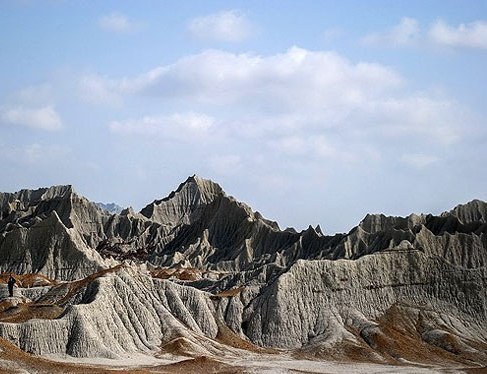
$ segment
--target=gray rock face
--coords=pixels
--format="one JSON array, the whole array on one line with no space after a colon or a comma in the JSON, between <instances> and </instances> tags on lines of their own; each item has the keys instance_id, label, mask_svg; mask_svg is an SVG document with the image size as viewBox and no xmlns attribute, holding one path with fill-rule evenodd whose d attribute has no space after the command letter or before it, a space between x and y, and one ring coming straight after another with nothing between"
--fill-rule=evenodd
<instances>
[{"instance_id":1,"label":"gray rock face","mask_svg":"<svg viewBox=\"0 0 487 374\"><path fill-rule=\"evenodd\" d=\"M347 234L323 235L319 227L297 232L292 229L281 230L278 225L226 194L216 183L192 176L167 197L149 204L139 214L128 208L117 214L111 214L76 193L68 186L0 194L0 267L2 271L41 273L60 280L73 280L88 277L84 286L72 291L73 283L65 283L28 296L36 304L56 305L56 319L47 320L31 319L21 323L0 322L0 334L25 350L37 353L64 353L75 356L116 357L128 352L151 352L161 347L186 346L197 352L210 353L225 349L214 341L225 329L260 346L289 349L315 357L326 357L332 352L362 351L361 359L427 361L438 356L438 361L487 363L487 267L487 203L475 200L438 216L413 214L407 217L368 215ZM157 279L159 267L187 268L186 275L166 280ZM115 266L124 261L134 264L96 277L90 274ZM144 267L154 270L151 277Z\"/></svg>"},{"instance_id":2,"label":"gray rock face","mask_svg":"<svg viewBox=\"0 0 487 374\"><path fill-rule=\"evenodd\" d=\"M355 261L347 260L321 260L317 261L299 260L251 303L244 315L247 327L246 332L253 342L266 346L277 346L285 348L298 348L323 335L328 336L332 325L343 327L354 327L361 330L362 326L356 326L355 315L360 315L361 323L372 324L382 316L394 305L407 305L415 308L418 314L425 311L436 313L439 319L443 317L445 326L460 336L474 336L483 340L487 339L486 280L487 273L485 268L467 270L420 251L413 250L396 253L385 252L363 257ZM457 319L461 315L461 323L456 327L451 319L454 315Z\"/></svg>"},{"instance_id":3,"label":"gray rock face","mask_svg":"<svg viewBox=\"0 0 487 374\"><path fill-rule=\"evenodd\" d=\"M190 340L199 335L214 338L218 332L213 305L206 293L191 287L180 286L170 281L153 279L145 273L125 267L114 273L110 273L95 279L79 289L67 302L66 309L61 318L52 320L35 319L22 323L0 323L0 335L7 338L25 351L38 354L56 354L63 353L77 357L98 357L117 358L128 353L155 351L161 343L168 342L177 337L185 336ZM38 304L45 304L49 300L51 304L61 305L66 294L64 286L59 286L53 288L38 299Z\"/></svg>"},{"instance_id":4,"label":"gray rock face","mask_svg":"<svg viewBox=\"0 0 487 374\"><path fill-rule=\"evenodd\" d=\"M0 223L0 269L4 272L27 273L41 273L51 278L64 279L73 279L82 277L108 266L112 262L103 259L93 248L99 239L100 227L106 215L92 203L74 193L71 186L58 186L34 191L26 190L11 194L0 193L0 210L2 219Z\"/></svg>"},{"instance_id":5,"label":"gray rock face","mask_svg":"<svg viewBox=\"0 0 487 374\"><path fill-rule=\"evenodd\" d=\"M0 246L3 257L0 261L3 271L40 272L52 277L67 279L86 276L119 260L131 260L146 261L158 266L185 266L224 271L249 271L271 264L286 268L299 259L356 259L369 254L392 249L429 249L467 267L485 266L487 259L485 244L487 230L485 202L475 201L437 217L429 215L412 215L408 217L387 217L383 215L367 215L361 223L347 234L328 236L311 227L299 233L291 230L282 231L275 222L268 221L245 205L226 195L216 183L196 177L191 177L165 199L154 201L137 214L128 208L119 214L110 214L77 194L68 186L0 195L2 218L0 225ZM53 265L53 254L63 252L61 263ZM67 257L75 259L76 269L66 261Z\"/></svg>"}]
</instances>

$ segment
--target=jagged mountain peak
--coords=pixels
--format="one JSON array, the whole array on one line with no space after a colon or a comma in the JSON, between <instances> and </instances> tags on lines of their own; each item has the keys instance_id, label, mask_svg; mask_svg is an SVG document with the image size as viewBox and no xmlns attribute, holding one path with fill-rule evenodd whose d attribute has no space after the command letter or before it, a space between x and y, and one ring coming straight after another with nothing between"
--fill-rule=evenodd
<instances>
[{"instance_id":1,"label":"jagged mountain peak","mask_svg":"<svg viewBox=\"0 0 487 374\"><path fill-rule=\"evenodd\" d=\"M72 185L57 185L55 186L38 188L36 189L22 189L16 192L11 193L7 192L3 193L0 192L0 206L4 207L3 206L9 203L20 203L25 206L37 204L40 200L47 200L55 198L62 198L67 197L74 193L75 193L74 189Z\"/></svg>"},{"instance_id":2,"label":"jagged mountain peak","mask_svg":"<svg viewBox=\"0 0 487 374\"><path fill-rule=\"evenodd\" d=\"M406 218L391 216L387 216L381 213L379 214L367 214L362 220L359 224L359 228L367 232L372 233L384 230L396 226L399 220L403 220Z\"/></svg>"},{"instance_id":3,"label":"jagged mountain peak","mask_svg":"<svg viewBox=\"0 0 487 374\"><path fill-rule=\"evenodd\" d=\"M0 311L0 338L7 338L28 352L93 357L161 350L171 352L181 341L190 342L191 353L225 352L222 347L205 350L205 342L224 342L241 338L264 347L279 348L317 358L325 352L353 352L353 357L384 357L384 362L419 360L419 353L429 362L431 356L470 364L474 362L486 363L486 305L487 224L483 223L487 204L478 200L456 207L444 217L412 214L406 217L393 217L382 214L369 214L349 234L323 235L319 225L297 232L293 229L280 230L278 225L225 193L218 184L195 175L190 177L166 198L152 202L138 215L129 207L119 214L109 214L84 197L77 195L71 185L0 195L0 202L26 201L25 207L12 206L10 212L0 210L0 271L29 276L37 272L51 279L77 282L55 282L40 291L38 287L15 290L25 305ZM11 303L4 286L4 305ZM126 260L131 266L120 266Z\"/></svg>"},{"instance_id":4,"label":"jagged mountain peak","mask_svg":"<svg viewBox=\"0 0 487 374\"><path fill-rule=\"evenodd\" d=\"M381 213L379 214L367 214L359 224L360 228L369 233L373 233L385 230L395 229L402 230L406 230L411 229L416 226L425 223L426 217L424 214L417 214L413 213L409 215L404 217L400 216L388 216Z\"/></svg>"},{"instance_id":5,"label":"jagged mountain peak","mask_svg":"<svg viewBox=\"0 0 487 374\"><path fill-rule=\"evenodd\" d=\"M487 202L482 201L477 199L474 199L464 204L460 204L455 207L451 211L442 213L443 217L447 216L452 215L458 218L463 224L467 224L473 222L478 222L487 223Z\"/></svg>"},{"instance_id":6,"label":"jagged mountain peak","mask_svg":"<svg viewBox=\"0 0 487 374\"><path fill-rule=\"evenodd\" d=\"M205 198L212 201L214 197L218 195L226 195L222 188L219 184L209 179L206 179L196 175L193 175L186 180L183 184L195 185L199 191Z\"/></svg>"},{"instance_id":7,"label":"jagged mountain peak","mask_svg":"<svg viewBox=\"0 0 487 374\"><path fill-rule=\"evenodd\" d=\"M209 204L219 196L227 196L222 188L217 183L194 175L189 177L165 198L156 200L149 204L140 211L142 215L155 221L160 222L163 216L166 217L172 215L175 220L181 220L183 216L190 214L199 206L203 204Z\"/></svg>"},{"instance_id":8,"label":"jagged mountain peak","mask_svg":"<svg viewBox=\"0 0 487 374\"><path fill-rule=\"evenodd\" d=\"M24 189L11 193L0 193L0 211L1 217L9 222L16 222L32 216L48 215L52 210L58 210L58 214L62 216L61 210L65 211L71 200L83 199L75 193L72 185L58 185L56 186L46 187L35 189Z\"/></svg>"}]
</instances>

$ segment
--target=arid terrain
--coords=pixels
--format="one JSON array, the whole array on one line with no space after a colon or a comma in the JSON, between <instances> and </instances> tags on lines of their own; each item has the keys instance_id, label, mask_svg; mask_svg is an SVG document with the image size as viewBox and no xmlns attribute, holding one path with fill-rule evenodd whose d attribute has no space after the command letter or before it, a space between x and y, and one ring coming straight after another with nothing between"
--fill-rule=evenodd
<instances>
[{"instance_id":1,"label":"arid terrain","mask_svg":"<svg viewBox=\"0 0 487 374\"><path fill-rule=\"evenodd\" d=\"M113 214L76 193L70 185L0 194L0 341L0 372L79 373L91 372L178 373L196 372L233 373L377 373L484 372L487 364L487 203L475 200L437 216L420 214L403 217L368 215L347 233L325 236L319 227L304 230L284 229L225 193L218 184L193 175L163 199L153 201L138 213L129 208ZM13 298L8 295L6 282L11 273L16 280Z\"/></svg>"}]
</instances>

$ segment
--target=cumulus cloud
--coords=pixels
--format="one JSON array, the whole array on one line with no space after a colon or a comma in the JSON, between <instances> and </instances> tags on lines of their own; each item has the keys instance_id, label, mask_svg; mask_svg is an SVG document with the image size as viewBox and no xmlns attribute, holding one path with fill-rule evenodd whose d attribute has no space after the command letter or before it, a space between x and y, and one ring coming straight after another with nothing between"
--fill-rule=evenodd
<instances>
[{"instance_id":1,"label":"cumulus cloud","mask_svg":"<svg viewBox=\"0 0 487 374\"><path fill-rule=\"evenodd\" d=\"M212 50L182 59L173 64L158 68L149 73L144 85L140 85L141 77L135 80L144 93L175 100L179 99L198 104L212 105L219 108L230 105L249 108L258 117L250 120L257 129L247 131L261 132L264 127L274 130L277 125L280 132L287 128L294 130L305 127L309 130L332 128L336 126L347 127L354 123L358 131L370 130L383 131L389 136L430 135L439 142L448 143L454 140L458 129L460 113L455 112L455 103L421 94L405 94L401 91L403 80L394 70L382 65L362 62L354 63L333 52L309 51L295 46L284 53L268 56L237 54ZM246 123L238 127L249 128ZM241 118L249 115L248 109Z\"/></svg>"},{"instance_id":2,"label":"cumulus cloud","mask_svg":"<svg viewBox=\"0 0 487 374\"><path fill-rule=\"evenodd\" d=\"M23 126L48 131L54 131L62 129L62 122L60 117L56 111L52 106L47 106L39 108L28 108L20 106L8 109L7 109L0 112L0 117L3 122L13 125Z\"/></svg>"},{"instance_id":3,"label":"cumulus cloud","mask_svg":"<svg viewBox=\"0 0 487 374\"><path fill-rule=\"evenodd\" d=\"M231 103L243 103L263 106L263 110L268 111L275 109L280 111L284 108L309 107L329 108L336 106L359 102L367 97L373 97L387 90L400 86L403 79L390 68L378 64L368 63L355 64L333 52L309 51L295 46L283 53L269 56L262 56L250 54L237 54L216 50L210 50L184 58L173 64L157 68L145 75L145 83L140 85L144 78L140 77L134 80L134 85L139 85L139 89L147 94L170 98L184 98L207 104L225 105Z\"/></svg>"},{"instance_id":4,"label":"cumulus cloud","mask_svg":"<svg viewBox=\"0 0 487 374\"><path fill-rule=\"evenodd\" d=\"M102 97L120 97L129 94L139 94L160 97L170 100L190 100L189 102L222 107L229 104L250 105L265 112L281 112L287 108L294 111L298 108L311 107L330 114L344 113L350 105L356 105L400 87L404 81L393 69L379 64L362 62L354 64L335 52L311 51L297 47L293 47L283 53L267 56L262 56L251 54L236 54L218 50L208 50L201 53L185 57L172 64L161 66L132 79L109 79L105 77L93 76L88 77L82 82L87 98Z\"/></svg>"},{"instance_id":5,"label":"cumulus cloud","mask_svg":"<svg viewBox=\"0 0 487 374\"><path fill-rule=\"evenodd\" d=\"M442 20L437 20L430 28L428 34L429 37L432 42L437 44L452 47L463 47L470 48L487 49L487 21L477 21L466 24L460 24L457 26L451 26Z\"/></svg>"},{"instance_id":6,"label":"cumulus cloud","mask_svg":"<svg viewBox=\"0 0 487 374\"><path fill-rule=\"evenodd\" d=\"M452 100L430 96L423 94L417 94L406 97L396 97L384 98L378 102L371 102L363 113L364 119L375 122L374 131L382 137L390 139L405 138L417 136L422 137L428 137L430 142L440 144L447 146L457 141L460 136L462 127L464 127L467 117L460 105Z\"/></svg>"},{"instance_id":7,"label":"cumulus cloud","mask_svg":"<svg viewBox=\"0 0 487 374\"><path fill-rule=\"evenodd\" d=\"M418 46L437 45L458 48L487 49L487 21L480 20L466 24L462 23L457 26L451 26L443 20L439 19L428 27L422 30L417 20L412 18L404 17L399 24L386 31L373 33L367 35L362 39L362 43L367 45L390 46Z\"/></svg>"},{"instance_id":8,"label":"cumulus cloud","mask_svg":"<svg viewBox=\"0 0 487 374\"><path fill-rule=\"evenodd\" d=\"M188 29L192 36L198 39L227 42L239 42L248 38L253 33L253 27L251 23L247 18L245 14L237 10L231 10L227 11L222 11L217 13L195 18L190 21L188 25Z\"/></svg>"},{"instance_id":9,"label":"cumulus cloud","mask_svg":"<svg viewBox=\"0 0 487 374\"><path fill-rule=\"evenodd\" d=\"M245 144L265 158L271 157L276 164L285 159L319 169L321 164L359 165L367 167L368 163L380 162L394 154L424 153L433 155L460 140L468 123L468 118L458 103L451 99L424 92L411 92L402 76L388 66L367 62L353 62L337 53L325 51L312 51L294 46L285 52L272 55L238 54L217 50L211 50L185 57L132 78L106 79L106 86L117 95L151 96L165 105L160 108L174 107L182 114L165 114L161 108L161 115L112 122L110 126L112 131L120 135L142 134L201 145L200 138L217 145L225 151L239 156L238 167L247 170L256 169L254 158L242 157ZM225 170L225 164L237 163L236 159L217 159L213 160L214 170ZM415 145L414 152L410 148L411 143Z\"/></svg>"},{"instance_id":10,"label":"cumulus cloud","mask_svg":"<svg viewBox=\"0 0 487 374\"><path fill-rule=\"evenodd\" d=\"M99 104L119 105L122 100L121 94L124 92L119 82L115 82L97 75L95 74L88 74L81 76L78 82L78 86L80 98L84 101Z\"/></svg>"},{"instance_id":11,"label":"cumulus cloud","mask_svg":"<svg viewBox=\"0 0 487 374\"><path fill-rule=\"evenodd\" d=\"M363 44L378 45L391 45L396 46L413 45L417 42L420 35L420 28L417 20L407 17L401 19L400 23L389 30L383 32L367 34L362 40Z\"/></svg>"},{"instance_id":12,"label":"cumulus cloud","mask_svg":"<svg viewBox=\"0 0 487 374\"><path fill-rule=\"evenodd\" d=\"M152 116L147 116L137 119L132 119L120 121L114 121L110 123L110 130L115 133L129 135L140 135L152 137L156 136L170 140L179 140L184 141L201 140L209 134L214 124L214 119L204 114L190 112L188 113L175 113L170 115Z\"/></svg>"},{"instance_id":13,"label":"cumulus cloud","mask_svg":"<svg viewBox=\"0 0 487 374\"><path fill-rule=\"evenodd\" d=\"M103 29L111 32L120 33L126 33L136 31L138 27L138 25L130 20L126 15L119 13L113 12L113 13L103 16L98 20L98 25Z\"/></svg>"},{"instance_id":14,"label":"cumulus cloud","mask_svg":"<svg viewBox=\"0 0 487 374\"><path fill-rule=\"evenodd\" d=\"M141 90L143 88L151 81L154 72L150 72L133 79L128 79L124 78L118 79L111 79L105 76L93 73L82 74L78 79L76 83L77 91L79 98L84 101L89 103L105 105L105 104L117 106L122 103L123 97Z\"/></svg>"}]
</instances>

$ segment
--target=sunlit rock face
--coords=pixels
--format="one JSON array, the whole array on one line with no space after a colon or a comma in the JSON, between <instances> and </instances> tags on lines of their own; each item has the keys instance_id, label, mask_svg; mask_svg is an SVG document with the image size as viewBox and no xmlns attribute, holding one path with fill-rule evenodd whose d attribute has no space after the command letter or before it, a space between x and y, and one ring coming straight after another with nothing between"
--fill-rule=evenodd
<instances>
[{"instance_id":1,"label":"sunlit rock face","mask_svg":"<svg viewBox=\"0 0 487 374\"><path fill-rule=\"evenodd\" d=\"M104 260L93 248L103 236L103 224L109 217L86 199L76 194L70 186L57 186L38 190L23 190L16 193L0 193L0 200L1 219L0 224L0 267L3 272L26 273L40 273L56 279L73 279L85 276L109 265L110 261Z\"/></svg>"},{"instance_id":2,"label":"sunlit rock face","mask_svg":"<svg viewBox=\"0 0 487 374\"><path fill-rule=\"evenodd\" d=\"M368 215L347 234L323 235L319 227L297 232L292 229L281 230L277 223L267 220L248 206L227 195L217 183L194 176L189 178L167 197L153 202L137 213L128 207L119 213L110 213L76 193L70 185L0 194L0 270L17 274L36 273L46 276L42 287L30 288L20 285L13 297L0 299L0 335L27 351L40 354L58 353L81 357L118 357L128 352L154 352L163 349L210 355L235 349L227 345L229 340L262 347L287 349L305 357L350 359L383 362L409 361L439 363L487 363L487 203L475 200L438 216L413 214L407 217L388 217L380 214Z\"/></svg>"}]
</instances>

